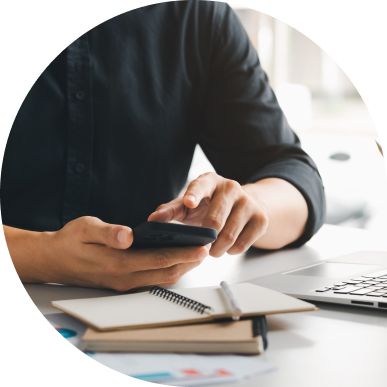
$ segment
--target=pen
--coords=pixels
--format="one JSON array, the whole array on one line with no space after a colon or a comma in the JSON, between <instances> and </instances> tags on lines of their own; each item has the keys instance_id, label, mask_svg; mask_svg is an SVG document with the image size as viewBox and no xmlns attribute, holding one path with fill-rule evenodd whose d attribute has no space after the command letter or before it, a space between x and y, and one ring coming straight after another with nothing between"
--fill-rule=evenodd
<instances>
[{"instance_id":1,"label":"pen","mask_svg":"<svg viewBox=\"0 0 387 387\"><path fill-rule=\"evenodd\" d=\"M383 157L383 151L381 146L376 139L375 141L380 152Z\"/></svg>"},{"instance_id":2,"label":"pen","mask_svg":"<svg viewBox=\"0 0 387 387\"><path fill-rule=\"evenodd\" d=\"M226 281L221 281L220 285L226 298L230 304L232 308L232 319L235 321L239 320L242 313L241 307L240 307L238 302L234 296L229 286Z\"/></svg>"}]
</instances>

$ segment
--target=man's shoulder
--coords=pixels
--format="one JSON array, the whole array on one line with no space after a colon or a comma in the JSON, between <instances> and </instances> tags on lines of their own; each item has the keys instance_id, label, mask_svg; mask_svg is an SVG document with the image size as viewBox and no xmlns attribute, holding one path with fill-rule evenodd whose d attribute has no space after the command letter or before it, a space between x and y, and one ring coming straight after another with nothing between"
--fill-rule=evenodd
<instances>
[{"instance_id":1,"label":"man's shoulder","mask_svg":"<svg viewBox=\"0 0 387 387\"><path fill-rule=\"evenodd\" d=\"M189 0L187 1L172 1L155 4L139 8L133 10L122 14L110 20L115 22L122 21L128 21L134 18L136 19L144 17L156 18L162 21L172 21L181 20L182 22L187 21L187 19L200 24L205 27L207 23L214 25L226 17L232 10L228 4L223 2L200 0Z\"/></svg>"},{"instance_id":2,"label":"man's shoulder","mask_svg":"<svg viewBox=\"0 0 387 387\"><path fill-rule=\"evenodd\" d=\"M185 44L187 48L190 43L200 42L201 47L211 47L213 42L236 23L238 23L237 19L231 8L228 4L223 2L195 0L190 0L186 1L174 1L155 4L135 9L117 16L103 23L89 32L92 34L102 35L105 40L110 37L115 40L119 37L124 40L134 37L138 40L143 38L152 36L152 43L163 41L168 38L171 46L170 33L176 37L171 40L185 39Z\"/></svg>"}]
</instances>

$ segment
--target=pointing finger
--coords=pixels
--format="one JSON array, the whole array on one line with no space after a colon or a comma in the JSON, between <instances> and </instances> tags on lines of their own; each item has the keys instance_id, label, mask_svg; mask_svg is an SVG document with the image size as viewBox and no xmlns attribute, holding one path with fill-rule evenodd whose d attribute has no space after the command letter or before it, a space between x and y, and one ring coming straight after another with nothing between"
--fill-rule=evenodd
<instances>
[{"instance_id":1,"label":"pointing finger","mask_svg":"<svg viewBox=\"0 0 387 387\"><path fill-rule=\"evenodd\" d=\"M148 217L148 221L169 222L172 220L180 221L183 220L185 213L185 207L182 198L176 198L176 199L166 204L164 204L158 207L157 210Z\"/></svg>"},{"instance_id":2,"label":"pointing finger","mask_svg":"<svg viewBox=\"0 0 387 387\"><path fill-rule=\"evenodd\" d=\"M196 208L199 204L203 198L207 197L211 198L213 194L216 189L218 181L218 174L211 172L210 173L206 173L200 176L196 179L192 181L189 185L185 194L184 193L183 201L184 205L189 208Z\"/></svg>"}]
</instances>

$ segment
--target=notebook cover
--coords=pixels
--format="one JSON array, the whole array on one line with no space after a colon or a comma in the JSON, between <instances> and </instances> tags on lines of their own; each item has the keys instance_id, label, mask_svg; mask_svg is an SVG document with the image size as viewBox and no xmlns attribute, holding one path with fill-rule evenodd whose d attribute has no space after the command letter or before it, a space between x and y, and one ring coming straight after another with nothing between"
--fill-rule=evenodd
<instances>
[{"instance_id":1,"label":"notebook cover","mask_svg":"<svg viewBox=\"0 0 387 387\"><path fill-rule=\"evenodd\" d=\"M173 292L210 306L214 309L210 312L202 314L151 294L147 292L99 298L56 301L52 302L53 306L83 321L89 325L99 330L136 329L165 326L191 324L209 321L216 319L230 318L232 315L230 307L220 287L206 287L204 288L174 289ZM250 317L258 315L318 310L314 305L263 287L247 283L229 285L234 295L239 302L243 312L243 317Z\"/></svg>"},{"instance_id":2,"label":"notebook cover","mask_svg":"<svg viewBox=\"0 0 387 387\"><path fill-rule=\"evenodd\" d=\"M136 330L123 330L108 332L101 332L89 327L83 337L87 350L97 351L123 351L127 352L141 351L159 352L202 353L225 353L231 351L227 353L248 353L260 354L267 347L266 328L265 316L260 316L252 320L246 320L235 322L212 323Z\"/></svg>"}]
</instances>

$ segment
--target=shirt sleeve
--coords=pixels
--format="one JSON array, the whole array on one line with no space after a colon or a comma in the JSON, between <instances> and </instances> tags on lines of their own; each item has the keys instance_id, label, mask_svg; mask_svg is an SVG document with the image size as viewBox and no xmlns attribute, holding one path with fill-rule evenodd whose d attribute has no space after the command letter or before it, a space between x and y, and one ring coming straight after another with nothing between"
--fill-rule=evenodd
<instances>
[{"instance_id":1,"label":"shirt sleeve","mask_svg":"<svg viewBox=\"0 0 387 387\"><path fill-rule=\"evenodd\" d=\"M228 5L216 2L216 18L212 50L208 89L205 104L205 110L199 140L199 144L219 175L238 181L241 185L251 183L267 178L279 178L287 181L297 188L305 199L308 207L308 218L304 234L289 246L300 246L310 239L323 224L325 213L325 201L323 184L314 161L302 150L299 139L291 129L269 85L267 76L261 67L258 56L238 18Z\"/></svg>"}]
</instances>

